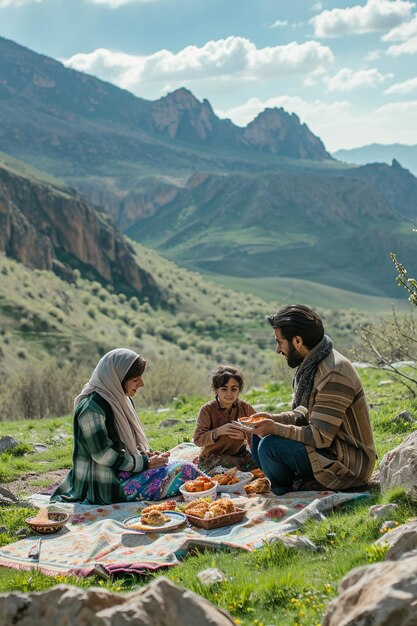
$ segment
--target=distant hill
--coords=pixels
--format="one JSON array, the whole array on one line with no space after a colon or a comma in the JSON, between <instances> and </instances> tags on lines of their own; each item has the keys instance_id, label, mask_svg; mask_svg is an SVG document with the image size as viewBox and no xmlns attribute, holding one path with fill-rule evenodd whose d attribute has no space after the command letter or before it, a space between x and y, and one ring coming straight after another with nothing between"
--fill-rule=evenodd
<instances>
[{"instance_id":1,"label":"distant hill","mask_svg":"<svg viewBox=\"0 0 417 626\"><path fill-rule=\"evenodd\" d=\"M389 257L391 251L401 252L402 261L415 269L415 238L408 216L417 216L417 180L413 177L411 204L401 213L383 192L381 180L371 183L371 172L359 172L359 176L312 175L291 173L265 173L252 176L245 174L195 174L183 188L178 188L154 214L140 220L128 230L129 236L159 250L177 262L199 271L243 278L290 277L317 282L360 293L398 297L398 288L395 283L394 269ZM389 172L391 176L404 174L403 170ZM390 176L382 173L382 179Z\"/></svg>"},{"instance_id":2,"label":"distant hill","mask_svg":"<svg viewBox=\"0 0 417 626\"><path fill-rule=\"evenodd\" d=\"M375 144L371 144L360 147L351 149L341 149L332 154L333 156L340 161L362 165L376 162L389 164L395 159L404 167L410 170L413 174L417 176L417 145L411 145L393 144L389 145Z\"/></svg>"},{"instance_id":3,"label":"distant hill","mask_svg":"<svg viewBox=\"0 0 417 626\"><path fill-rule=\"evenodd\" d=\"M0 250L29 267L53 271L70 282L75 282L74 268L79 269L84 276L111 284L118 290L148 298L153 302L158 302L160 295L153 277L139 266L127 241L114 227L106 214L99 214L74 190L37 181L0 163Z\"/></svg>"}]
</instances>

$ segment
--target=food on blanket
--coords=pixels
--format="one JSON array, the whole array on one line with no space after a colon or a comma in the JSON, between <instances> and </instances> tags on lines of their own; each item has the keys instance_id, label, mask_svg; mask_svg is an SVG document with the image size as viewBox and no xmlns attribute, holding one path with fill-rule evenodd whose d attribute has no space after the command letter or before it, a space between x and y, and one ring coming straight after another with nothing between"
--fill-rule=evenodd
<instances>
[{"instance_id":1,"label":"food on blanket","mask_svg":"<svg viewBox=\"0 0 417 626\"><path fill-rule=\"evenodd\" d=\"M232 501L228 498L222 498L210 503L202 499L191 502L184 510L185 513L203 519L209 519L237 511Z\"/></svg>"},{"instance_id":2,"label":"food on blanket","mask_svg":"<svg viewBox=\"0 0 417 626\"><path fill-rule=\"evenodd\" d=\"M240 482L238 477L236 476L237 470L237 468L232 468L226 472L221 474L217 474L213 476L212 477L213 480L219 483L219 485L228 485L235 484L239 482Z\"/></svg>"},{"instance_id":3,"label":"food on blanket","mask_svg":"<svg viewBox=\"0 0 417 626\"><path fill-rule=\"evenodd\" d=\"M215 482L206 476L201 476L196 479L188 481L184 484L184 489L188 492L193 493L207 491L215 486Z\"/></svg>"},{"instance_id":4,"label":"food on blanket","mask_svg":"<svg viewBox=\"0 0 417 626\"><path fill-rule=\"evenodd\" d=\"M164 524L170 520L169 516L164 515L161 511L156 510L152 510L147 513L142 514L140 521L141 524L152 526L159 526Z\"/></svg>"},{"instance_id":5,"label":"food on blanket","mask_svg":"<svg viewBox=\"0 0 417 626\"><path fill-rule=\"evenodd\" d=\"M268 492L270 489L270 484L269 480L265 477L261 477L256 479L244 487L246 494L260 494Z\"/></svg>"},{"instance_id":6,"label":"food on blanket","mask_svg":"<svg viewBox=\"0 0 417 626\"><path fill-rule=\"evenodd\" d=\"M256 469L251 470L251 472L253 476L255 479L265 477L265 475L263 471L259 468L254 468Z\"/></svg>"},{"instance_id":7,"label":"food on blanket","mask_svg":"<svg viewBox=\"0 0 417 626\"><path fill-rule=\"evenodd\" d=\"M144 509L139 510L140 513L145 514L149 512L154 510L161 511L173 511L177 508L177 504L175 500L168 500L170 501L163 502L157 503L159 504L154 504L144 508Z\"/></svg>"}]
</instances>

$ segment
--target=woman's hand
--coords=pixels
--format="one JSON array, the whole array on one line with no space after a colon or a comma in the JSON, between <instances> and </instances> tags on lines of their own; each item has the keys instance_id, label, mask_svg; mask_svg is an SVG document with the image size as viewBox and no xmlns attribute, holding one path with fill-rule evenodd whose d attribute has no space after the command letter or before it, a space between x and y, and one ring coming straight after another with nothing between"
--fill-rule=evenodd
<instances>
[{"instance_id":1,"label":"woman's hand","mask_svg":"<svg viewBox=\"0 0 417 626\"><path fill-rule=\"evenodd\" d=\"M154 469L159 468L165 466L168 462L169 458L169 454L165 453L162 453L158 454L154 454L148 458L148 468L150 469Z\"/></svg>"},{"instance_id":2,"label":"woman's hand","mask_svg":"<svg viewBox=\"0 0 417 626\"><path fill-rule=\"evenodd\" d=\"M228 423L221 426L215 429L216 433L215 431L216 437L223 435L226 435L233 439L241 439L241 440L245 439L245 434L241 427L239 423L231 422L233 423Z\"/></svg>"}]
</instances>

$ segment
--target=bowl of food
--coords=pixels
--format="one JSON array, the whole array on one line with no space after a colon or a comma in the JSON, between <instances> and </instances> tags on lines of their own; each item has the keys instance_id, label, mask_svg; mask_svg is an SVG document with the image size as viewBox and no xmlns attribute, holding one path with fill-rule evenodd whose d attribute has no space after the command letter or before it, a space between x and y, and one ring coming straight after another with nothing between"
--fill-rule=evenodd
<instances>
[{"instance_id":1,"label":"bowl of food","mask_svg":"<svg viewBox=\"0 0 417 626\"><path fill-rule=\"evenodd\" d=\"M180 492L186 502L190 502L196 499L215 496L218 487L218 483L212 479L206 476L201 476L196 479L188 481L179 487Z\"/></svg>"},{"instance_id":2,"label":"bowl of food","mask_svg":"<svg viewBox=\"0 0 417 626\"><path fill-rule=\"evenodd\" d=\"M216 474L212 476L212 479L218 483L218 491L225 493L238 491L241 489L253 479L253 475L249 472L238 471L237 468L233 468Z\"/></svg>"},{"instance_id":3,"label":"bowl of food","mask_svg":"<svg viewBox=\"0 0 417 626\"><path fill-rule=\"evenodd\" d=\"M70 517L68 513L48 512L47 516L39 517L39 515L29 518L25 520L28 526L34 531L39 534L51 534L56 533L62 529Z\"/></svg>"},{"instance_id":4,"label":"bowl of food","mask_svg":"<svg viewBox=\"0 0 417 626\"><path fill-rule=\"evenodd\" d=\"M242 425L249 428L254 428L254 427L257 423L262 421L267 418L261 416L255 417L249 416L247 417L243 417L238 419L238 422Z\"/></svg>"}]
</instances>

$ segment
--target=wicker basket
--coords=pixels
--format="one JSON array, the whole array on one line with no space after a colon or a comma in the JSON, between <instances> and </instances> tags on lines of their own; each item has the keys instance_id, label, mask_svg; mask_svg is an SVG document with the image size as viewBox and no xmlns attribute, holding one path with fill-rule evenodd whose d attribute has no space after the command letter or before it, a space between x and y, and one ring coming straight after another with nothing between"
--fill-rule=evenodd
<instances>
[{"instance_id":1,"label":"wicker basket","mask_svg":"<svg viewBox=\"0 0 417 626\"><path fill-rule=\"evenodd\" d=\"M206 530L210 530L221 527L238 523L242 520L246 513L245 509L236 509L236 511L209 519L205 519L201 518L185 513L188 521L192 525Z\"/></svg>"}]
</instances>

